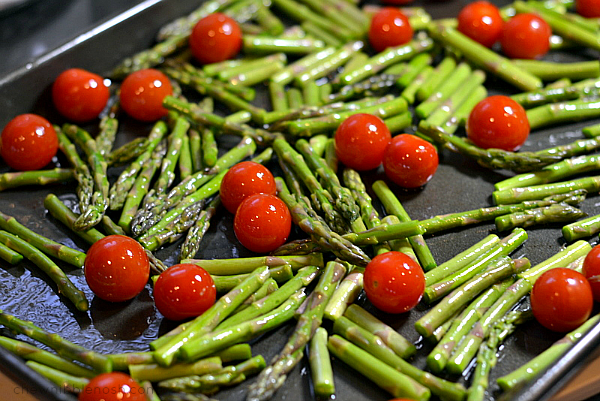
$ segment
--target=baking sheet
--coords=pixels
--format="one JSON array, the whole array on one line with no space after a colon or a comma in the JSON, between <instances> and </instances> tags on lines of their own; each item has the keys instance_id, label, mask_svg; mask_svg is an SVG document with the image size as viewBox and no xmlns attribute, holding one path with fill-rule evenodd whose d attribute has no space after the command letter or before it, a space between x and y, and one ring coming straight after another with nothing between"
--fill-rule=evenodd
<instances>
[{"instance_id":1,"label":"baking sheet","mask_svg":"<svg viewBox=\"0 0 600 401\"><path fill-rule=\"evenodd\" d=\"M147 350L149 341L175 327L174 323L163 320L154 307L150 285L133 301L122 304L112 304L96 299L87 287L81 271L65 265L65 269L75 284L84 290L91 301L90 312L83 314L67 305L57 294L56 287L30 263L24 262L14 267L2 262L0 266L0 308L83 346L106 353ZM107 72L121 59L153 44L154 36L161 25L196 8L197 1L155 0L145 2L118 17L103 24L43 57L27 68L15 72L0 80L0 126L4 126L14 115L26 112L36 112L57 123L62 122L51 107L49 88L54 78L63 70L72 67L86 68L98 72ZM440 165L434 179L420 191L406 191L393 187L411 217L419 219L492 205L491 196L494 183L513 174L507 172L487 170L462 156L443 151L440 155ZM75 185L10 190L0 193L0 211L16 217L29 228L57 241L85 251L88 246L47 215L42 202L48 193L54 193L69 205L76 204ZM499 393L494 379L521 365L563 336L546 330L533 321L519 328L503 345L496 368L492 371L490 399L496 399ZM437 234L426 238L437 262L441 263L495 231L493 222ZM235 241L232 226L232 217L224 212L215 219L198 255L203 258L222 258L252 256ZM340 361L334 361L337 400L387 400L390 396ZM512 256L529 258L534 265L555 254L565 245L558 226L528 229L529 239ZM403 315L386 315L372 309L363 298L360 303L418 345L420 349L414 363L423 369L430 344L422 341L412 327L427 308L422 305ZM44 399L75 399L57 390L0 348L0 360L12 369L25 386ZM522 150L534 150L569 142L581 137L580 127L593 124L589 122L563 125L532 133ZM285 386L274 395L275 400L296 400L313 399L307 363L304 359L288 376ZM523 400L545 397L557 390L554 385L566 372L575 371L589 351L584 348L562 365L563 371L544 376L542 392L532 385L521 396ZM263 355L267 361L278 352L293 329L292 323L260 338L252 344L254 353ZM454 16L468 1L434 2L416 1L410 5L425 7L434 18ZM148 126L124 119L119 132L118 145L147 132ZM241 385L218 393L216 398L223 400L242 400L251 379ZM170 265L177 262L177 245L157 251L157 256ZM590 196L581 207L589 214L597 214L598 196ZM489 77L488 81L495 92L509 92L515 90ZM364 177L370 182L384 177L380 172ZM569 53L551 56L557 60L573 58ZM593 347L598 341L598 334L586 339ZM226 145L235 144L236 138L227 138ZM66 164L60 156L56 164ZM3 165L0 171L9 171ZM590 242L595 246L596 236Z\"/></svg>"}]
</instances>

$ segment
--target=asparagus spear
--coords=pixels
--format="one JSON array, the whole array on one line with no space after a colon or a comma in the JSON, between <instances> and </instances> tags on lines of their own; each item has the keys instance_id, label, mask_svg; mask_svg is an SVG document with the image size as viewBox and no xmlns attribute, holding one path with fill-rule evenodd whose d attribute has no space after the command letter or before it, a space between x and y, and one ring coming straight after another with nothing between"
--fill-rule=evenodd
<instances>
[{"instance_id":1,"label":"asparagus spear","mask_svg":"<svg viewBox=\"0 0 600 401\"><path fill-rule=\"evenodd\" d=\"M327 301L344 275L346 270L342 264L333 261L328 262L309 300L304 311L299 317L294 331L283 348L267 368L260 373L256 382L251 385L247 399L252 400L262 400L270 398L270 395L284 384L287 372L295 365L288 362L296 352L301 351L310 340L321 323Z\"/></svg>"},{"instance_id":2,"label":"asparagus spear","mask_svg":"<svg viewBox=\"0 0 600 401\"><path fill-rule=\"evenodd\" d=\"M495 220L495 225L499 231L503 231L513 229L516 227L521 227L525 228L537 224L560 223L565 223L572 222L588 215L581 210L570 205L564 204L554 204L552 205L528 210L497 217Z\"/></svg>"},{"instance_id":3,"label":"asparagus spear","mask_svg":"<svg viewBox=\"0 0 600 401\"><path fill-rule=\"evenodd\" d=\"M77 231L74 227L74 222L77 220L78 216L73 212L54 194L48 194L44 200L44 205L50 214L50 215L64 224L73 232L79 236L89 244L92 244L105 236L95 228L93 228L83 231Z\"/></svg>"},{"instance_id":4,"label":"asparagus spear","mask_svg":"<svg viewBox=\"0 0 600 401\"><path fill-rule=\"evenodd\" d=\"M335 387L330 356L327 347L328 334L325 328L319 326L309 344L309 362L311 370L312 383L316 397L330 397L335 394Z\"/></svg>"},{"instance_id":5,"label":"asparagus spear","mask_svg":"<svg viewBox=\"0 0 600 401\"><path fill-rule=\"evenodd\" d=\"M89 382L89 378L83 378L68 374L49 366L32 361L27 361L26 365L52 382L61 387L61 389L73 392L77 392L82 391Z\"/></svg>"},{"instance_id":6,"label":"asparagus spear","mask_svg":"<svg viewBox=\"0 0 600 401\"><path fill-rule=\"evenodd\" d=\"M59 294L63 295L72 302L75 307L80 311L87 311L89 307L88 301L84 293L76 287L61 269L48 257L34 246L22 239L12 234L5 231L0 231L0 242L22 255L33 263L45 273L49 276L49 277L57 286Z\"/></svg>"},{"instance_id":7,"label":"asparagus spear","mask_svg":"<svg viewBox=\"0 0 600 401\"><path fill-rule=\"evenodd\" d=\"M555 183L543 184L526 187L501 190L494 191L492 195L494 201L497 205L521 202L529 200L541 199L550 195L557 194L564 194L579 189L583 189L589 192L594 193L600 191L600 176L591 176L569 181L564 181Z\"/></svg>"},{"instance_id":8,"label":"asparagus spear","mask_svg":"<svg viewBox=\"0 0 600 401\"><path fill-rule=\"evenodd\" d=\"M577 221L567 225L563 226L562 233L566 240L570 242L586 237L589 237L599 232L600 232L600 215L595 215L588 218Z\"/></svg>"},{"instance_id":9,"label":"asparagus spear","mask_svg":"<svg viewBox=\"0 0 600 401\"><path fill-rule=\"evenodd\" d=\"M187 259L191 257L194 257L200 248L201 242L210 225L210 221L215 214L221 202L219 196L215 196L204 210L201 211L200 214L193 225L189 229L184 242L181 247L179 260Z\"/></svg>"},{"instance_id":10,"label":"asparagus spear","mask_svg":"<svg viewBox=\"0 0 600 401\"><path fill-rule=\"evenodd\" d=\"M112 363L110 359L105 356L72 343L56 334L48 332L36 326L32 323L17 318L0 310L0 323L6 327L18 333L23 334L55 350L60 356L77 361L89 366L97 372L110 372L112 369Z\"/></svg>"},{"instance_id":11,"label":"asparagus spear","mask_svg":"<svg viewBox=\"0 0 600 401\"><path fill-rule=\"evenodd\" d=\"M75 172L73 169L61 168L57 168L50 170L36 170L32 171L10 172L0 174L0 191L25 186L46 185L62 183L69 183L75 179Z\"/></svg>"},{"instance_id":12,"label":"asparagus spear","mask_svg":"<svg viewBox=\"0 0 600 401\"><path fill-rule=\"evenodd\" d=\"M382 363L379 359L339 336L335 335L329 337L328 346L330 352L335 356L368 378L380 387L388 392L394 397L410 397L411 400L428 400L430 396L430 390L420 384L414 380L385 363Z\"/></svg>"}]
</instances>

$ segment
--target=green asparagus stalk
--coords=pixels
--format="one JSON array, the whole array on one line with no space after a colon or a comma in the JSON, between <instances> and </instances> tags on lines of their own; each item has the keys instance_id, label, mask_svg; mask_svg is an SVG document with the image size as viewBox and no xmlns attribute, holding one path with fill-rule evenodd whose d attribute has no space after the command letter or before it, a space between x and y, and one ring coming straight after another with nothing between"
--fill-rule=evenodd
<instances>
[{"instance_id":1,"label":"green asparagus stalk","mask_svg":"<svg viewBox=\"0 0 600 401\"><path fill-rule=\"evenodd\" d=\"M413 379L402 373L385 363L382 363L379 359L339 336L335 335L329 337L328 346L330 352L335 356L368 378L380 387L388 392L394 397L410 398L412 400L428 400L430 396L430 390L420 384Z\"/></svg>"},{"instance_id":2,"label":"green asparagus stalk","mask_svg":"<svg viewBox=\"0 0 600 401\"><path fill-rule=\"evenodd\" d=\"M441 373L444 369L453 352L464 336L468 334L472 327L506 290L511 285L515 282L515 278L509 278L495 284L483 292L466 307L461 314L451 321L450 326L447 331L427 357L427 366L435 373Z\"/></svg>"},{"instance_id":3,"label":"green asparagus stalk","mask_svg":"<svg viewBox=\"0 0 600 401\"><path fill-rule=\"evenodd\" d=\"M67 359L78 361L90 367L97 372L110 372L112 369L112 362L108 357L82 347L62 338L57 334L48 332L34 325L33 323L21 320L0 310L0 324L4 325L5 327L18 333L23 334L55 350L57 354Z\"/></svg>"},{"instance_id":4,"label":"green asparagus stalk","mask_svg":"<svg viewBox=\"0 0 600 401\"><path fill-rule=\"evenodd\" d=\"M292 366L288 362L296 352L302 351L312 338L316 330L321 324L325 306L328 300L345 273L346 269L342 264L333 261L328 262L303 312L299 317L294 331L283 348L267 368L260 373L256 382L251 385L247 399L269 399L270 395L284 384L287 372ZM287 368L283 370L286 364Z\"/></svg>"},{"instance_id":5,"label":"green asparagus stalk","mask_svg":"<svg viewBox=\"0 0 600 401\"><path fill-rule=\"evenodd\" d=\"M450 56L446 56L435 68L434 72L417 90L416 95L416 99L421 102L430 97L436 90L447 78L456 67L456 60Z\"/></svg>"},{"instance_id":6,"label":"green asparagus stalk","mask_svg":"<svg viewBox=\"0 0 600 401\"><path fill-rule=\"evenodd\" d=\"M56 242L37 233L26 227L13 217L0 212L0 228L9 232L30 244L45 254L59 259L76 267L82 268L84 264L86 255L82 252L65 245Z\"/></svg>"},{"instance_id":7,"label":"green asparagus stalk","mask_svg":"<svg viewBox=\"0 0 600 401\"><path fill-rule=\"evenodd\" d=\"M63 389L68 391L75 392L82 391L89 382L88 378L79 377L65 373L52 367L32 361L27 361L26 365Z\"/></svg>"},{"instance_id":8,"label":"green asparagus stalk","mask_svg":"<svg viewBox=\"0 0 600 401\"><path fill-rule=\"evenodd\" d=\"M519 67L531 73L544 81L553 81L562 78L568 78L574 80L581 80L589 78L596 78L600 76L600 67L593 61L574 62L566 63L560 63L538 60L513 60L513 63Z\"/></svg>"},{"instance_id":9,"label":"green asparagus stalk","mask_svg":"<svg viewBox=\"0 0 600 401\"><path fill-rule=\"evenodd\" d=\"M210 202L206 208L200 212L200 214L194 224L189 229L185 240L180 249L180 260L187 259L195 256L199 249L203 238L210 225L210 221L214 217L221 202L219 196L215 196Z\"/></svg>"},{"instance_id":10,"label":"green asparagus stalk","mask_svg":"<svg viewBox=\"0 0 600 401\"><path fill-rule=\"evenodd\" d=\"M458 64L447 80L446 80L426 99L415 108L415 114L422 119L428 118L435 109L436 109L458 89L471 80L472 69L468 64L463 62Z\"/></svg>"},{"instance_id":11,"label":"green asparagus stalk","mask_svg":"<svg viewBox=\"0 0 600 401\"><path fill-rule=\"evenodd\" d=\"M111 210L118 210L122 208L130 189L133 185L138 172L140 171L146 160L150 159L155 149L164 137L167 131L167 125L162 121L158 121L153 127L148 136L148 145L144 153L137 158L131 165L122 172L110 188L109 192L110 206Z\"/></svg>"},{"instance_id":12,"label":"green asparagus stalk","mask_svg":"<svg viewBox=\"0 0 600 401\"><path fill-rule=\"evenodd\" d=\"M492 195L494 201L497 205L508 204L532 200L541 199L550 195L557 194L564 194L577 189L584 189L590 193L597 193L600 189L600 176L593 176L567 181L516 188L494 191Z\"/></svg>"},{"instance_id":13,"label":"green asparagus stalk","mask_svg":"<svg viewBox=\"0 0 600 401\"><path fill-rule=\"evenodd\" d=\"M142 155L147 148L149 144L148 138L138 137L105 155L105 157L108 167L118 167L125 166Z\"/></svg>"},{"instance_id":14,"label":"green asparagus stalk","mask_svg":"<svg viewBox=\"0 0 600 401\"><path fill-rule=\"evenodd\" d=\"M63 295L73 303L77 310L84 312L89 309L89 304L84 292L78 289L61 269L48 257L34 246L22 239L6 231L0 231L0 242L22 255L33 263L45 273L49 276L49 277L57 286L59 294Z\"/></svg>"},{"instance_id":15,"label":"green asparagus stalk","mask_svg":"<svg viewBox=\"0 0 600 401\"><path fill-rule=\"evenodd\" d=\"M0 191L26 186L30 186L47 185L72 182L75 178L75 173L73 169L63 168L56 168L51 170L40 170L4 173L0 174Z\"/></svg>"},{"instance_id":16,"label":"green asparagus stalk","mask_svg":"<svg viewBox=\"0 0 600 401\"><path fill-rule=\"evenodd\" d=\"M495 225L499 231L504 231L513 229L516 227L521 227L525 228L539 224L564 223L572 222L588 215L581 210L570 205L564 204L554 204L547 206L528 210L497 217L495 220Z\"/></svg>"},{"instance_id":17,"label":"green asparagus stalk","mask_svg":"<svg viewBox=\"0 0 600 401\"><path fill-rule=\"evenodd\" d=\"M600 321L600 315L596 315L589 319L578 328L572 331L560 340L556 342L543 352L525 364L511 372L497 379L497 382L504 391L516 388L530 381L539 373L559 359L561 355L575 343L592 327Z\"/></svg>"},{"instance_id":18,"label":"green asparagus stalk","mask_svg":"<svg viewBox=\"0 0 600 401\"><path fill-rule=\"evenodd\" d=\"M592 119L597 118L600 114L598 110L600 107L600 102L596 100L589 101L584 99L561 103L546 104L526 110L527 116L531 130L534 130L545 126L568 122Z\"/></svg>"},{"instance_id":19,"label":"green asparagus stalk","mask_svg":"<svg viewBox=\"0 0 600 401\"><path fill-rule=\"evenodd\" d=\"M75 213L70 210L55 194L48 194L44 200L44 206L53 217L62 223L74 233L81 237L85 241L89 244L92 244L105 236L95 228L93 228L83 231L78 231L74 229L74 224L78 217Z\"/></svg>"},{"instance_id":20,"label":"green asparagus stalk","mask_svg":"<svg viewBox=\"0 0 600 401\"><path fill-rule=\"evenodd\" d=\"M173 361L179 350L184 344L209 332L227 317L232 312L249 296L259 288L267 279L269 275L268 267L259 268L242 283L229 292L218 299L215 304L201 315L193 320L186 330L169 338L167 342L161 344L160 348L154 350L156 362L162 366L169 366Z\"/></svg>"},{"instance_id":21,"label":"green asparagus stalk","mask_svg":"<svg viewBox=\"0 0 600 401\"><path fill-rule=\"evenodd\" d=\"M416 351L416 346L404 337L394 329L378 319L370 313L357 304L351 304L345 311L343 316L374 335L375 335L398 356L403 359L409 359Z\"/></svg>"},{"instance_id":22,"label":"green asparagus stalk","mask_svg":"<svg viewBox=\"0 0 600 401\"><path fill-rule=\"evenodd\" d=\"M68 374L75 376L90 378L94 377L96 373L86 367L82 366L51 352L39 348L25 342L13 339L8 337L0 336L0 346L6 349L16 355L28 360L34 361L44 365L49 366Z\"/></svg>"},{"instance_id":23,"label":"green asparagus stalk","mask_svg":"<svg viewBox=\"0 0 600 401\"><path fill-rule=\"evenodd\" d=\"M216 372L223 368L220 357L207 357L209 358L200 359L190 363L184 363L174 364L168 367L163 367L156 364L137 364L129 366L129 374L134 380L141 381L149 381L156 382L172 378L193 375L201 375Z\"/></svg>"},{"instance_id":24,"label":"green asparagus stalk","mask_svg":"<svg viewBox=\"0 0 600 401\"><path fill-rule=\"evenodd\" d=\"M180 357L185 361L193 361L240 342L248 341L281 325L293 318L295 312L300 306L302 302L306 297L305 291L302 289L295 292L278 307L269 312L247 321L239 323L233 326L214 331L190 340L181 347Z\"/></svg>"},{"instance_id":25,"label":"green asparagus stalk","mask_svg":"<svg viewBox=\"0 0 600 401\"><path fill-rule=\"evenodd\" d=\"M115 141L118 128L118 119L108 116L101 118L100 125L100 131L96 137L96 144L97 148L101 155L105 157L110 153L113 147Z\"/></svg>"},{"instance_id":26,"label":"green asparagus stalk","mask_svg":"<svg viewBox=\"0 0 600 401\"><path fill-rule=\"evenodd\" d=\"M328 334L326 329L319 326L309 344L308 355L314 392L317 397L321 397L328 398L335 394L335 387L333 373L330 356L327 347Z\"/></svg>"},{"instance_id":27,"label":"green asparagus stalk","mask_svg":"<svg viewBox=\"0 0 600 401\"><path fill-rule=\"evenodd\" d=\"M578 88L574 86L566 86L568 87L554 88L546 88L533 91L519 93L511 96L511 98L527 109L533 107L539 106L544 104L577 99L582 95L582 91Z\"/></svg>"},{"instance_id":28,"label":"green asparagus stalk","mask_svg":"<svg viewBox=\"0 0 600 401\"><path fill-rule=\"evenodd\" d=\"M187 263L194 263L203 268L211 274L220 275L242 274L252 272L258 267L267 266L271 268L283 265L290 265L294 271L306 266L311 266L324 267L323 254L319 253L313 253L306 255L274 256L262 256L241 258L223 259L187 259L182 262Z\"/></svg>"},{"instance_id":29,"label":"green asparagus stalk","mask_svg":"<svg viewBox=\"0 0 600 401\"><path fill-rule=\"evenodd\" d=\"M592 236L600 231L600 215L595 215L588 218L577 221L567 225L563 226L562 233L565 238L568 242L572 242L579 239Z\"/></svg>"}]
</instances>

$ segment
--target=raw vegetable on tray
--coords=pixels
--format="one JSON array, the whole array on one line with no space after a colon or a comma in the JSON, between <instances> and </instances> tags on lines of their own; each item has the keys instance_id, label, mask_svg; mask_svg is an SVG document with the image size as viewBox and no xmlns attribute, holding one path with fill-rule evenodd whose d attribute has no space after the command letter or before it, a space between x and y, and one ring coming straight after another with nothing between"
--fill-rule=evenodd
<instances>
[{"instance_id":1,"label":"raw vegetable on tray","mask_svg":"<svg viewBox=\"0 0 600 401\"><path fill-rule=\"evenodd\" d=\"M148 287L159 315L170 329L144 343L145 349L109 353L87 348L9 312L0 310L0 346L27 360L26 365L84 401L104 399L199 400L219 398L221 389L240 388L248 401L274 398L297 366L307 360L314 399L335 397L338 366L357 371L393 399L483 400L510 395L552 364L597 321L599 250L593 238L600 232L599 218L582 205L600 190L600 177L589 174L597 170L600 68L597 60L579 60L600 51L600 3L593 0L516 1L500 8L486 1L470 2L453 18L435 19L423 8L393 1L364 4L350 0L207 0L191 13L161 27L153 47L126 58L107 72L68 68L52 84L53 117L28 113L16 116L2 129L0 153L11 171L0 174L0 190L13 191L34 186L67 187L76 201L49 193L43 203L54 223L85 243L85 250L47 238L4 210L0 212L0 257L13 266L28 260L53 281L61 300L85 315L103 307L125 308ZM427 217L411 218L410 198L426 203L425 188L436 180L438 167L454 163L468 165L466 173L495 172L493 203L454 211L431 210ZM492 379L503 341L534 320L561 340L514 372ZM227 218L236 246L248 251L241 257L204 258L202 245L216 220ZM493 229L437 263L432 237L443 234L450 241L466 227L487 224ZM536 261L521 248L541 224L562 231L562 240L545 260ZM540 128L588 120L572 142L533 147L528 143ZM270 359L255 353L256 340L287 326L286 340ZM135 120L145 133L126 143L119 140L126 125ZM412 314L417 343L406 338L396 326ZM552 62L553 53L570 49L585 55L572 62ZM85 280L78 288L64 264L83 269ZM469 196L454 184L448 181L448 196Z\"/></svg>"}]
</instances>

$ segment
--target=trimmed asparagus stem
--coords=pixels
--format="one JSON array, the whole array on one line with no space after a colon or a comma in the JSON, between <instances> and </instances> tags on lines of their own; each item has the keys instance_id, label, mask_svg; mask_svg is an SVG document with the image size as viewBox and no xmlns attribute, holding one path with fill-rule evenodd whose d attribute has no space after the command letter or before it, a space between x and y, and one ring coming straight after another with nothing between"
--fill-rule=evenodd
<instances>
[{"instance_id":1,"label":"trimmed asparagus stem","mask_svg":"<svg viewBox=\"0 0 600 401\"><path fill-rule=\"evenodd\" d=\"M464 251L456 255L436 268L425 273L426 285L428 286L440 281L469 264L499 243L500 239L496 234L490 234L480 241Z\"/></svg>"},{"instance_id":2,"label":"trimmed asparagus stem","mask_svg":"<svg viewBox=\"0 0 600 401\"><path fill-rule=\"evenodd\" d=\"M487 288L499 280L503 280L514 274L524 270L530 267L530 262L526 259L522 259L514 260L506 256L492 260L483 271L477 274L443 298L437 305L418 320L414 325L420 333L426 335L430 335L454 313L477 296Z\"/></svg>"},{"instance_id":3,"label":"trimmed asparagus stem","mask_svg":"<svg viewBox=\"0 0 600 401\"><path fill-rule=\"evenodd\" d=\"M528 91L534 90L542 87L542 82L539 78L516 66L509 60L464 35L454 28L440 24L429 24L429 33L433 39L438 41L457 50L467 59L477 66L498 76L504 80L520 89Z\"/></svg>"},{"instance_id":4,"label":"trimmed asparagus stem","mask_svg":"<svg viewBox=\"0 0 600 401\"><path fill-rule=\"evenodd\" d=\"M492 196L496 205L509 204L531 200L541 199L547 196L555 194L564 194L577 189L584 189L590 193L597 193L600 189L600 176L593 176L569 181L565 181L554 183L536 185L527 187L523 187L494 191Z\"/></svg>"},{"instance_id":5,"label":"trimmed asparagus stem","mask_svg":"<svg viewBox=\"0 0 600 401\"><path fill-rule=\"evenodd\" d=\"M564 77L574 80L580 80L590 78L597 78L600 74L600 66L593 61L576 62L566 63L560 63L537 60L513 60L513 63L519 67L531 73L544 81L553 81Z\"/></svg>"},{"instance_id":6,"label":"trimmed asparagus stem","mask_svg":"<svg viewBox=\"0 0 600 401\"><path fill-rule=\"evenodd\" d=\"M581 238L590 237L599 232L600 232L600 215L595 215L588 218L580 220L570 224L563 226L562 233L566 240L570 242L581 239Z\"/></svg>"},{"instance_id":7,"label":"trimmed asparagus stem","mask_svg":"<svg viewBox=\"0 0 600 401\"><path fill-rule=\"evenodd\" d=\"M560 340L556 342L543 352L525 364L511 372L497 379L499 386L505 391L518 387L532 380L535 376L560 358L566 350L570 348L592 327L600 321L600 315L596 315L589 319L578 328L572 331Z\"/></svg>"},{"instance_id":8,"label":"trimmed asparagus stem","mask_svg":"<svg viewBox=\"0 0 600 401\"><path fill-rule=\"evenodd\" d=\"M521 212L517 212L502 216L498 216L494 221L498 231L504 231L513 229L517 227L525 228L540 224L563 223L569 223L588 215L579 209L567 204L558 203L551 205L532 209Z\"/></svg>"},{"instance_id":9,"label":"trimmed asparagus stem","mask_svg":"<svg viewBox=\"0 0 600 401\"><path fill-rule=\"evenodd\" d=\"M77 310L85 312L89 309L89 303L84 293L76 287L62 270L47 256L35 247L24 240L12 234L5 231L0 231L0 242L22 255L33 263L41 270L57 285L58 293L61 294L71 301Z\"/></svg>"},{"instance_id":10,"label":"trimmed asparagus stem","mask_svg":"<svg viewBox=\"0 0 600 401\"><path fill-rule=\"evenodd\" d=\"M411 221L411 219L399 200L383 180L377 180L371 187L383 205L387 212L398 217L401 222L406 222ZM420 264L426 272L435 268L437 265L433 256L422 235L416 235L408 238L413 249L418 258Z\"/></svg>"},{"instance_id":11,"label":"trimmed asparagus stem","mask_svg":"<svg viewBox=\"0 0 600 401\"><path fill-rule=\"evenodd\" d=\"M326 329L319 326L309 344L308 354L311 371L312 382L314 390L316 396L325 398L330 397L335 394L335 387L333 373L330 356L327 347L328 334Z\"/></svg>"},{"instance_id":12,"label":"trimmed asparagus stem","mask_svg":"<svg viewBox=\"0 0 600 401\"><path fill-rule=\"evenodd\" d=\"M462 385L450 382L423 371L415 367L394 353L388 346L384 344L380 338L345 317L342 317L335 321L333 328L334 333L342 336L349 341L367 352L381 361L381 362L390 366L430 390L432 394L439 396L441 399L458 401L464 398L466 391Z\"/></svg>"},{"instance_id":13,"label":"trimmed asparagus stem","mask_svg":"<svg viewBox=\"0 0 600 401\"><path fill-rule=\"evenodd\" d=\"M596 100L576 100L565 103L556 103L539 106L526 111L531 130L534 130L549 125L597 118L600 114L600 102Z\"/></svg>"},{"instance_id":14,"label":"trimmed asparagus stem","mask_svg":"<svg viewBox=\"0 0 600 401\"><path fill-rule=\"evenodd\" d=\"M0 173L0 191L26 186L50 185L55 184L72 182L75 178L75 174L73 169L61 168L57 168L50 170L41 170L17 172Z\"/></svg>"},{"instance_id":15,"label":"trimmed asparagus stem","mask_svg":"<svg viewBox=\"0 0 600 401\"><path fill-rule=\"evenodd\" d=\"M0 228L5 230L20 238L47 255L57 258L76 267L82 268L84 264L86 255L82 252L62 244L56 242L37 233L26 227L13 217L0 212Z\"/></svg>"},{"instance_id":16,"label":"trimmed asparagus stem","mask_svg":"<svg viewBox=\"0 0 600 401\"><path fill-rule=\"evenodd\" d=\"M348 341L339 336L335 335L329 337L328 346L330 352L335 356L368 378L380 387L388 392L394 397L400 397L409 398L412 400L428 400L430 396L430 390L420 384L414 380L385 363L383 363L377 358Z\"/></svg>"},{"instance_id":17,"label":"trimmed asparagus stem","mask_svg":"<svg viewBox=\"0 0 600 401\"><path fill-rule=\"evenodd\" d=\"M435 68L434 72L418 89L416 93L416 99L421 102L431 96L436 90L447 78L449 76L456 66L456 60L450 56L446 56Z\"/></svg>"},{"instance_id":18,"label":"trimmed asparagus stem","mask_svg":"<svg viewBox=\"0 0 600 401\"><path fill-rule=\"evenodd\" d=\"M223 259L186 259L182 261L185 263L193 263L204 268L209 274L222 275L228 275L249 273L262 266L275 267L287 264L295 271L305 266L311 266L324 267L323 257L323 253L312 253L307 255L269 256L262 256L241 258Z\"/></svg>"},{"instance_id":19,"label":"trimmed asparagus stem","mask_svg":"<svg viewBox=\"0 0 600 401\"><path fill-rule=\"evenodd\" d=\"M96 373L86 367L76 364L71 361L51 352L41 349L25 342L13 339L8 337L0 336L0 346L17 355L27 360L34 361L47 366L50 366L62 372L76 376L90 378L94 377Z\"/></svg>"},{"instance_id":20,"label":"trimmed asparagus stem","mask_svg":"<svg viewBox=\"0 0 600 401\"><path fill-rule=\"evenodd\" d=\"M444 369L454 350L466 334L470 331L473 326L482 316L496 301L515 280L514 278L509 278L493 285L482 293L465 308L461 314L451 321L451 325L435 347L429 354L427 358L427 366L435 373L441 373Z\"/></svg>"},{"instance_id":21,"label":"trimmed asparagus stem","mask_svg":"<svg viewBox=\"0 0 600 401\"><path fill-rule=\"evenodd\" d=\"M197 360L192 363L184 363L174 364L168 367L162 367L156 364L138 364L129 366L129 372L131 377L139 382L147 380L155 382L172 378L193 375L200 375L217 372L222 368L222 360L218 357L211 357Z\"/></svg>"},{"instance_id":22,"label":"trimmed asparagus stem","mask_svg":"<svg viewBox=\"0 0 600 401\"><path fill-rule=\"evenodd\" d=\"M297 351L302 351L312 338L316 330L321 324L325 307L334 290L345 274L346 270L342 264L332 261L327 264L307 302L306 307L299 317L294 331L282 349L267 368L261 372L256 382L251 385L246 399L253 400L266 400L285 383L287 371L281 371L281 364L287 365L289 371L298 361L297 359L291 364L287 363Z\"/></svg>"},{"instance_id":23,"label":"trimmed asparagus stem","mask_svg":"<svg viewBox=\"0 0 600 401\"><path fill-rule=\"evenodd\" d=\"M80 377L68 374L49 366L33 361L27 361L25 364L32 369L63 389L73 392L77 392L82 391L89 382L89 378Z\"/></svg>"},{"instance_id":24,"label":"trimmed asparagus stem","mask_svg":"<svg viewBox=\"0 0 600 401\"><path fill-rule=\"evenodd\" d=\"M168 342L162 344L160 348L155 350L155 360L162 366L168 366L172 363L180 348L189 341L199 337L213 329L241 304L244 300L259 288L265 282L269 275L269 271L266 266L257 269L242 283L234 288L233 290L219 298L214 305L190 323L186 330L176 335L169 338Z\"/></svg>"},{"instance_id":25,"label":"trimmed asparagus stem","mask_svg":"<svg viewBox=\"0 0 600 401\"><path fill-rule=\"evenodd\" d=\"M472 71L471 67L465 62L458 64L447 80L442 83L432 94L415 108L415 114L422 119L428 118L431 114L436 109L446 100L459 88L465 84L470 78Z\"/></svg>"},{"instance_id":26,"label":"trimmed asparagus stem","mask_svg":"<svg viewBox=\"0 0 600 401\"><path fill-rule=\"evenodd\" d=\"M406 68L396 80L396 86L404 90L406 90L417 78L420 73L427 69L433 59L432 55L428 53L420 53L415 56L407 63ZM388 70L394 67L393 64Z\"/></svg>"},{"instance_id":27,"label":"trimmed asparagus stem","mask_svg":"<svg viewBox=\"0 0 600 401\"><path fill-rule=\"evenodd\" d=\"M287 66L271 77L270 82L285 85L291 82L295 77L319 63L337 51L335 47L327 47L327 48L303 57Z\"/></svg>"},{"instance_id":28,"label":"trimmed asparagus stem","mask_svg":"<svg viewBox=\"0 0 600 401\"><path fill-rule=\"evenodd\" d=\"M475 260L458 271L447 277L442 281L427 286L424 292L424 300L429 303L433 302L448 294L451 291L469 280L477 274L483 271L489 263L499 257L508 255L518 248L522 244L525 242L528 237L526 231L520 228L516 228L511 234L501 240L498 245L488 251ZM429 336L435 328L431 329L426 326L421 326L420 324L415 326L419 332L424 335Z\"/></svg>"},{"instance_id":29,"label":"trimmed asparagus stem","mask_svg":"<svg viewBox=\"0 0 600 401\"><path fill-rule=\"evenodd\" d=\"M216 287L217 293L223 293L229 291L248 277L251 273L243 274L227 276L220 276L212 275L213 280ZM293 272L290 265L285 264L280 266L269 269L270 277L275 279L280 284L287 282L293 277Z\"/></svg>"},{"instance_id":30,"label":"trimmed asparagus stem","mask_svg":"<svg viewBox=\"0 0 600 401\"><path fill-rule=\"evenodd\" d=\"M0 324L18 333L23 334L55 350L57 354L65 358L78 361L94 369L94 371L101 373L112 371L112 362L108 357L86 349L67 340L56 334L48 332L34 325L33 323L21 320L0 310Z\"/></svg>"}]
</instances>

